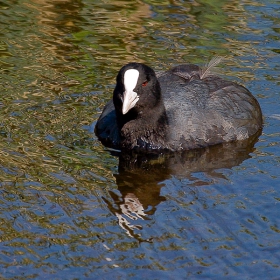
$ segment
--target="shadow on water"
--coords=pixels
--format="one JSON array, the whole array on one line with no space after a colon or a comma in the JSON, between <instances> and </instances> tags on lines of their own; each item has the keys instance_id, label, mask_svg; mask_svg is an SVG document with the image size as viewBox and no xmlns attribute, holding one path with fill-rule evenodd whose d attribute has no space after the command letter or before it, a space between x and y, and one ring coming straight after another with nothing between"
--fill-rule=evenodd
<instances>
[{"instance_id":1,"label":"shadow on water","mask_svg":"<svg viewBox=\"0 0 280 280\"><path fill-rule=\"evenodd\" d=\"M149 220L149 216L154 214L159 203L167 199L161 195L161 182L168 179L172 176L181 177L189 180L191 186L196 187L208 184L205 181L201 182L194 177L196 172L205 172L211 177L227 179L218 169L229 169L239 165L245 160L251 157L250 155L254 150L254 146L258 139L262 131L248 139L243 141L229 143L225 143L202 149L193 150L177 153L159 154L161 155L151 154L147 155L134 153L118 155L119 161L118 174L114 174L120 195L111 191L110 193L114 203L111 202L104 198L110 211L118 218L119 224L126 232L130 236L136 237L139 241L150 241L148 240L142 240L139 234L134 233L135 229L142 229L142 226L131 224L131 221L142 220Z\"/></svg>"}]
</instances>

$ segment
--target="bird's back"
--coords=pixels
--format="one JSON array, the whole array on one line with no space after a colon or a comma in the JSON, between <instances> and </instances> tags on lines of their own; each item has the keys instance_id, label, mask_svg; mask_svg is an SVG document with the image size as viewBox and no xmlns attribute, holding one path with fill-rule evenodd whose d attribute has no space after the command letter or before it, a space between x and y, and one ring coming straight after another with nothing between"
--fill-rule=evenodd
<instances>
[{"instance_id":1,"label":"bird's back","mask_svg":"<svg viewBox=\"0 0 280 280\"><path fill-rule=\"evenodd\" d=\"M168 134L168 144L172 149L177 150L181 148L188 149L192 149L235 140L243 140L256 133L262 127L262 118L260 106L257 101L249 91L242 86L214 75L210 75L201 79L202 71L198 66L190 64L178 66L166 72L160 74L158 78L160 83L164 103L167 113L169 125Z\"/></svg>"}]
</instances>

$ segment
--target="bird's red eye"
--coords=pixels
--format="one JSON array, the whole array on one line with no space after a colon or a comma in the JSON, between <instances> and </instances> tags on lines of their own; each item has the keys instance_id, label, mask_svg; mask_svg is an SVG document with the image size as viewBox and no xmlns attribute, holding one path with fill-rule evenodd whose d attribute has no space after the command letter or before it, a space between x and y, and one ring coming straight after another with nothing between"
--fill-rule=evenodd
<instances>
[{"instance_id":1,"label":"bird's red eye","mask_svg":"<svg viewBox=\"0 0 280 280\"><path fill-rule=\"evenodd\" d=\"M146 86L148 83L148 81L146 81L142 83L142 86Z\"/></svg>"}]
</instances>

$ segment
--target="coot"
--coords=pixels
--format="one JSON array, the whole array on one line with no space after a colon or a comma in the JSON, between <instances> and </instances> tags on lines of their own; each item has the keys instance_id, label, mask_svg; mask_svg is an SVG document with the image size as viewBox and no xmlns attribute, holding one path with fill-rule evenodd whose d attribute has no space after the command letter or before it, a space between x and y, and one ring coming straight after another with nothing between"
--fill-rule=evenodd
<instances>
[{"instance_id":1,"label":"coot","mask_svg":"<svg viewBox=\"0 0 280 280\"><path fill-rule=\"evenodd\" d=\"M122 67L117 76L113 97L106 105L96 124L95 132L100 141L106 146L123 150L134 150L143 152L154 151L174 151L194 149L231 141L244 140L258 132L262 126L262 113L258 102L248 89L234 82L225 80L220 77L209 72L209 68L216 64L217 60L210 62L208 69L204 70L193 64L186 64L177 66L167 71L156 75L153 69L141 63L130 63Z\"/></svg>"}]
</instances>

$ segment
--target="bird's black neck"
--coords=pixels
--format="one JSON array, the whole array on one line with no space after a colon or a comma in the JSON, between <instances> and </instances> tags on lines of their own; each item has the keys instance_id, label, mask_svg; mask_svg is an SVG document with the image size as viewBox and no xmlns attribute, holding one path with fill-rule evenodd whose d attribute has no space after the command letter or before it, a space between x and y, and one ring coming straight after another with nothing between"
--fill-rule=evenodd
<instances>
[{"instance_id":1,"label":"bird's black neck","mask_svg":"<svg viewBox=\"0 0 280 280\"><path fill-rule=\"evenodd\" d=\"M155 108L143 114L140 110L139 114L132 109L127 116L117 113L117 119L120 131L121 141L121 148L124 150L135 150L142 151L162 150L166 149L168 119L166 113L165 108L162 102Z\"/></svg>"}]
</instances>

